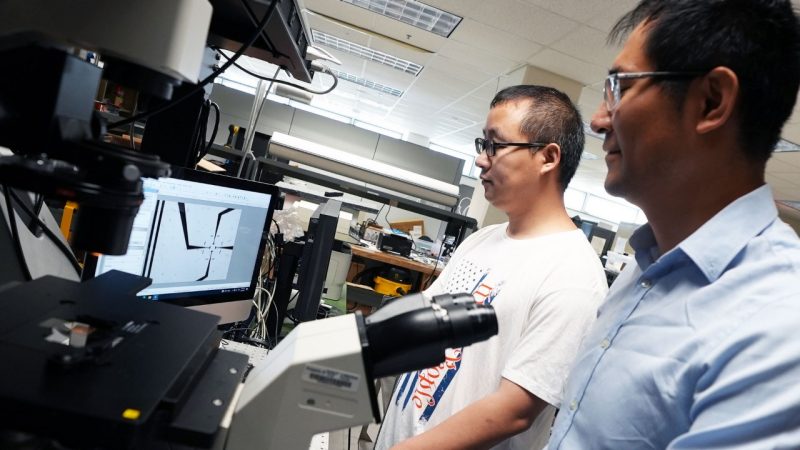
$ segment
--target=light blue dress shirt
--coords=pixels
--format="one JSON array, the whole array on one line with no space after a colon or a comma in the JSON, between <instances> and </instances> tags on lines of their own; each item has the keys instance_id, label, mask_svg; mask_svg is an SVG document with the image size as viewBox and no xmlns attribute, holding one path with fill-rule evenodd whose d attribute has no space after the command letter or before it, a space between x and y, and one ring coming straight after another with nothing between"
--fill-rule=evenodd
<instances>
[{"instance_id":1,"label":"light blue dress shirt","mask_svg":"<svg viewBox=\"0 0 800 450\"><path fill-rule=\"evenodd\" d=\"M595 324L587 336L572 370L548 448L553 449L786 449L800 449L800 241L794 231L778 219L770 188L765 185L731 203L675 248L660 256L649 225L637 229L630 241L636 252L636 263L626 267L612 287Z\"/></svg>"}]
</instances>

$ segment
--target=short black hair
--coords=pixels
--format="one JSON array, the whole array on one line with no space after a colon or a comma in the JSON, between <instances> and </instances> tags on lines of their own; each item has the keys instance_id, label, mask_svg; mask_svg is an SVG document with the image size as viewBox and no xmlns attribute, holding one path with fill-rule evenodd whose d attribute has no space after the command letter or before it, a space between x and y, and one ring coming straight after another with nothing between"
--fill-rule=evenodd
<instances>
[{"instance_id":1,"label":"short black hair","mask_svg":"<svg viewBox=\"0 0 800 450\"><path fill-rule=\"evenodd\" d=\"M783 125L792 113L800 84L800 23L790 0L643 0L618 21L609 35L609 42L618 43L640 24L648 26L645 51L656 71L706 71L721 66L727 67L738 75L740 87L740 99L737 111L739 123L739 139L749 161L762 163L767 161L779 139ZM682 101L686 91L684 86L683 92L675 88L671 92L677 101Z\"/></svg>"},{"instance_id":2,"label":"short black hair","mask_svg":"<svg viewBox=\"0 0 800 450\"><path fill-rule=\"evenodd\" d=\"M532 141L549 142L557 143L561 149L561 158L559 170L559 181L564 191L577 170L585 142L582 119L580 113L568 96L559 90L550 87L535 85L518 85L505 88L497 93L491 103L491 108L508 101L531 100L531 104L527 114L521 125L520 131Z\"/></svg>"}]
</instances>

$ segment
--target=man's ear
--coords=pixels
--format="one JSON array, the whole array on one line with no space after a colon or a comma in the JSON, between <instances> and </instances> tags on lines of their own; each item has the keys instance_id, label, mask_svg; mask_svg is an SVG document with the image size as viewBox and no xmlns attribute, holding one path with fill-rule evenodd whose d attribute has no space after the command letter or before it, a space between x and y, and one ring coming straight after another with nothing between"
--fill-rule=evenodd
<instances>
[{"instance_id":1,"label":"man's ear","mask_svg":"<svg viewBox=\"0 0 800 450\"><path fill-rule=\"evenodd\" d=\"M721 66L713 69L701 78L697 93L700 97L700 115L695 130L701 135L717 129L728 123L734 114L740 92L738 76L728 67Z\"/></svg>"},{"instance_id":2,"label":"man's ear","mask_svg":"<svg viewBox=\"0 0 800 450\"><path fill-rule=\"evenodd\" d=\"M537 151L537 155L544 160L539 173L544 174L553 171L557 171L560 163L561 155L561 150L559 145L555 143L551 143Z\"/></svg>"}]
</instances>

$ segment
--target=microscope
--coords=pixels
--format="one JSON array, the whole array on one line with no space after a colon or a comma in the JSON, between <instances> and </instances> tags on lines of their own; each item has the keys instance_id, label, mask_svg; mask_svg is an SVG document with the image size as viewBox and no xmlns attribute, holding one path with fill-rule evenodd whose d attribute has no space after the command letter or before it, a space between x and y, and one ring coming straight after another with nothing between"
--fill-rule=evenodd
<instances>
[{"instance_id":1,"label":"microscope","mask_svg":"<svg viewBox=\"0 0 800 450\"><path fill-rule=\"evenodd\" d=\"M132 295L150 283L147 279L114 270L83 284L49 276L4 289L1 303L4 313L0 320L0 425L0 447L12 449L168 449L176 446L222 450L270 449L307 450L313 435L381 420L381 410L376 400L375 379L434 366L444 361L445 349L469 345L493 337L499 329L492 306L477 304L470 294L445 294L429 298L419 293L396 299L366 318L358 313L301 323L243 378L248 356L219 349L220 336L215 316L164 303L142 301ZM77 321L88 331L65 330L63 324ZM68 333L68 339L52 338L60 333Z\"/></svg>"},{"instance_id":2,"label":"microscope","mask_svg":"<svg viewBox=\"0 0 800 450\"><path fill-rule=\"evenodd\" d=\"M129 238L133 220L143 197L141 178L167 176L171 168L156 157L103 141L107 123L94 108L94 99L103 76L157 98L170 100L174 88L183 83L197 83L212 10L211 4L202 0L184 0L166 3L153 0L139 2L93 1L64 2L41 0L10 0L0 4L0 68L4 76L0 88L0 145L11 149L13 155L0 157L0 183L9 189L34 192L50 197L77 202L80 206L79 222L75 227L72 245L85 250L109 254L124 252ZM86 61L87 51L102 55L103 66Z\"/></svg>"},{"instance_id":3,"label":"microscope","mask_svg":"<svg viewBox=\"0 0 800 450\"><path fill-rule=\"evenodd\" d=\"M115 255L125 251L143 194L142 177L162 177L170 174L170 165L151 155L103 141L108 127L135 122L136 116L110 124L93 107L101 77L136 89L162 108L185 101L180 92L196 93L213 79L214 73L200 80L208 44L235 51L232 61L244 53L278 64L303 81L311 80L310 62L305 59L310 41L296 0L74 0L4 0L0 5L0 148L0 179L0 255L4 262L0 277L0 444L4 448L161 449L177 445L225 449L266 448L287 450L307 448L312 435L381 419L373 387L376 378L437 365L444 357L445 348L469 345L497 334L497 322L491 306L476 305L469 294L445 295L429 299L420 294L398 299L368 318L353 314L300 324L242 383L247 357L219 349L217 317L168 304L142 301L134 295L150 283L148 279L114 271L84 283L76 281L78 269L63 261L75 260L59 232L41 234L56 223L41 204L42 195L80 204L80 214L71 245L86 251Z\"/></svg>"}]
</instances>

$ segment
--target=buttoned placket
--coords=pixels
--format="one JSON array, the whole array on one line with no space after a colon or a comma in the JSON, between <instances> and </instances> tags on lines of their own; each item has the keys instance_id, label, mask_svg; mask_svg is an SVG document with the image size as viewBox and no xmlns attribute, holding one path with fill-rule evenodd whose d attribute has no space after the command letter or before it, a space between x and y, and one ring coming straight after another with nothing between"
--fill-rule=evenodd
<instances>
[{"instance_id":1,"label":"buttoned placket","mask_svg":"<svg viewBox=\"0 0 800 450\"><path fill-rule=\"evenodd\" d=\"M652 264L640 277L636 285L636 290L635 301L632 302L625 314L621 314L621 319L615 324L613 328L600 343L601 352L599 352L593 366L592 370L588 372L590 375L584 382L577 396L569 401L568 411L564 411L568 416L569 424L567 427L567 433L572 424L574 418L578 411L580 405L580 401L583 397L590 381L600 362L605 355L612 344L613 339L618 333L622 325L634 312L653 286L653 279L651 277L653 266ZM564 433L561 441L568 434ZM559 441L557 449L562 444Z\"/></svg>"}]
</instances>

